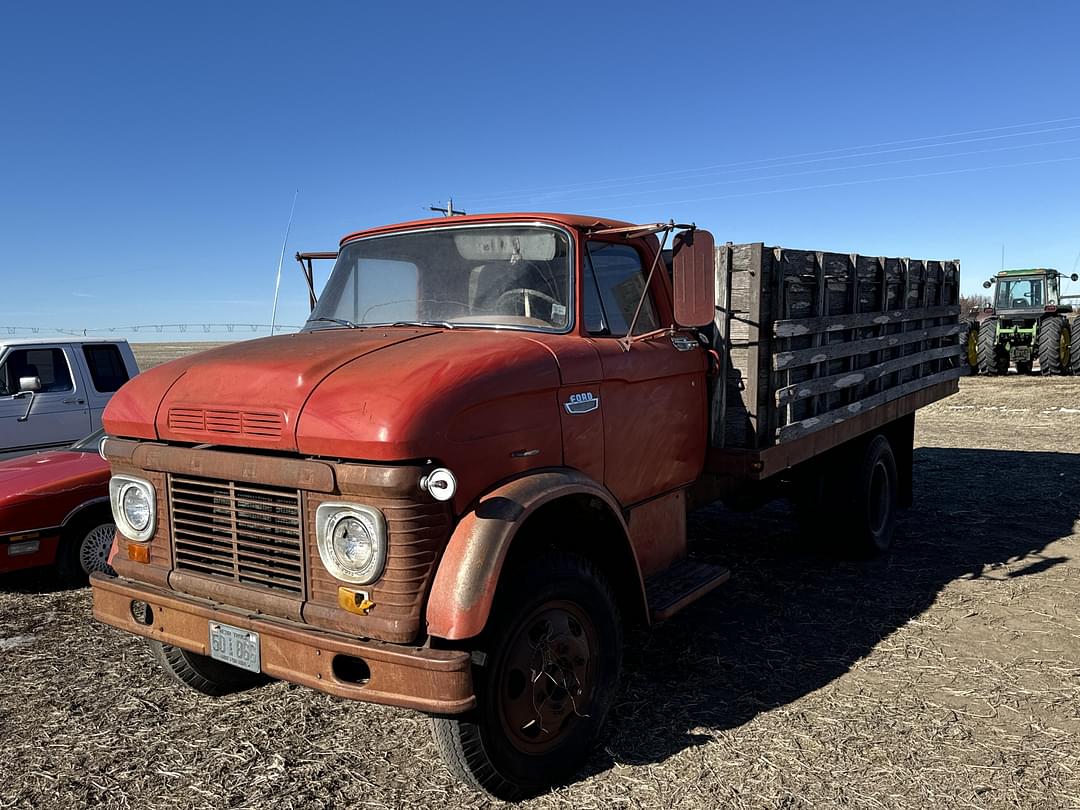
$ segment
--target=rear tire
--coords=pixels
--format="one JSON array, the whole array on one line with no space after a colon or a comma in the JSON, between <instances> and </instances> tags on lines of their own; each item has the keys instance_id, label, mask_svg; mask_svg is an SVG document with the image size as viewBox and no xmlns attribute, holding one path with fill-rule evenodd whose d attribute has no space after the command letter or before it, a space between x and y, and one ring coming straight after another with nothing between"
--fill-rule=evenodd
<instances>
[{"instance_id":1,"label":"rear tire","mask_svg":"<svg viewBox=\"0 0 1080 810\"><path fill-rule=\"evenodd\" d=\"M158 663L174 681L203 694L218 697L246 690L267 684L270 680L269 676L244 670L206 656L151 639L149 643L154 657Z\"/></svg>"},{"instance_id":2,"label":"rear tire","mask_svg":"<svg viewBox=\"0 0 1080 810\"><path fill-rule=\"evenodd\" d=\"M865 443L842 449L825 462L808 469L799 489L795 503L796 515L803 531L845 556L870 557L883 553L891 546L899 507L899 475L894 453L886 435L878 434Z\"/></svg>"},{"instance_id":3,"label":"rear tire","mask_svg":"<svg viewBox=\"0 0 1080 810\"><path fill-rule=\"evenodd\" d=\"M431 718L432 737L449 771L461 781L501 799L514 801L532 796L572 778L586 760L617 690L622 654L621 622L614 594L606 578L587 560L566 553L551 553L517 569L500 590L488 624L473 658L483 663L473 668L478 707L463 716Z\"/></svg>"},{"instance_id":4,"label":"rear tire","mask_svg":"<svg viewBox=\"0 0 1080 810\"><path fill-rule=\"evenodd\" d=\"M1070 320L1070 332L1071 336L1070 357L1070 367L1069 371L1074 375L1080 375L1080 316L1074 315Z\"/></svg>"},{"instance_id":5,"label":"rear tire","mask_svg":"<svg viewBox=\"0 0 1080 810\"><path fill-rule=\"evenodd\" d=\"M1069 324L1063 316L1047 316L1040 321L1038 331L1038 354L1041 373L1045 375L1060 375L1069 370L1072 339Z\"/></svg>"},{"instance_id":6,"label":"rear tire","mask_svg":"<svg viewBox=\"0 0 1080 810\"><path fill-rule=\"evenodd\" d=\"M968 323L968 327L965 342L965 355L967 363L972 374L977 373L979 368L979 323L973 320Z\"/></svg>"},{"instance_id":7,"label":"rear tire","mask_svg":"<svg viewBox=\"0 0 1080 810\"><path fill-rule=\"evenodd\" d=\"M1001 373L996 345L997 337L997 318L988 318L978 325L978 367L981 374L992 375Z\"/></svg>"}]
</instances>

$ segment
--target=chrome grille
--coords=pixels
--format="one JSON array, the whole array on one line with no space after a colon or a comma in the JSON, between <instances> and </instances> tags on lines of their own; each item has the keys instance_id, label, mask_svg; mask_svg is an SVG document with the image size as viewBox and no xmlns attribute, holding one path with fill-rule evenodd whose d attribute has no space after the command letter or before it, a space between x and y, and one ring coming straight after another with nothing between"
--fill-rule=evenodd
<instances>
[{"instance_id":1,"label":"chrome grille","mask_svg":"<svg viewBox=\"0 0 1080 810\"><path fill-rule=\"evenodd\" d=\"M173 476L168 480L175 565L176 569L303 596L304 591L303 542L300 493L296 490L268 487L237 482Z\"/></svg>"}]
</instances>

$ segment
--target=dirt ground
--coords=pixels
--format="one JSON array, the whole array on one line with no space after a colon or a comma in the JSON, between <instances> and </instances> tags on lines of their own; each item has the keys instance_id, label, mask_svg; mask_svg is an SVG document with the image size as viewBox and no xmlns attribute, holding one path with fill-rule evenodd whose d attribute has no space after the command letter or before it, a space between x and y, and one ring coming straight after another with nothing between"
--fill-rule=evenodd
<instances>
[{"instance_id":1,"label":"dirt ground","mask_svg":"<svg viewBox=\"0 0 1080 810\"><path fill-rule=\"evenodd\" d=\"M963 380L960 394L921 411L917 426L916 507L902 518L897 546L882 559L858 563L830 560L797 535L788 513L777 506L749 516L714 510L692 521L702 554L733 569L731 583L654 632L629 639L623 689L611 716L605 739L575 783L527 803L528 808L678 807L859 808L1080 807L1080 526L1080 379L1013 377ZM200 808L485 807L499 804L453 783L440 764L421 715L343 701L283 683L218 701L181 690L158 673L143 642L91 621L89 590L66 590L25 578L0 581L0 741L3 753L0 808Z\"/></svg>"}]
</instances>

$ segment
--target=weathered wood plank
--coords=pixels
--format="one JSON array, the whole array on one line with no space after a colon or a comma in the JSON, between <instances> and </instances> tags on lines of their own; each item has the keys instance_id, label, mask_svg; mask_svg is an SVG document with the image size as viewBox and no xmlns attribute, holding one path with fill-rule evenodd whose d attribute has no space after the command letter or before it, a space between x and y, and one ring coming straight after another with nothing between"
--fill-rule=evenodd
<instances>
[{"instance_id":1,"label":"weathered wood plank","mask_svg":"<svg viewBox=\"0 0 1080 810\"><path fill-rule=\"evenodd\" d=\"M888 334L862 340L830 345L819 349L813 348L783 352L778 352L773 355L773 365L776 370L788 369L839 358L902 346L906 344L931 338L947 337L959 334L965 326L955 323L904 333Z\"/></svg>"},{"instance_id":2,"label":"weathered wood plank","mask_svg":"<svg viewBox=\"0 0 1080 810\"><path fill-rule=\"evenodd\" d=\"M953 368L924 378L920 378L886 390L880 393L834 410L827 413L785 426L778 431L778 441L783 442L804 436L816 431L842 422L870 409L934 384L960 378L963 374L962 368Z\"/></svg>"},{"instance_id":3,"label":"weathered wood plank","mask_svg":"<svg viewBox=\"0 0 1080 810\"><path fill-rule=\"evenodd\" d=\"M964 347L959 344L932 349L928 349L918 353L904 356L864 368L845 372L787 386L776 391L776 403L781 406L796 400L824 393L842 390L876 380L887 374L934 360L938 360L961 355L964 351Z\"/></svg>"},{"instance_id":4,"label":"weathered wood plank","mask_svg":"<svg viewBox=\"0 0 1080 810\"><path fill-rule=\"evenodd\" d=\"M777 337L789 337L842 330L860 326L870 326L891 323L902 323L940 317L959 316L960 308L955 305L894 311L886 313L871 312L858 314L830 316L792 320L779 320L774 322L773 335Z\"/></svg>"}]
</instances>

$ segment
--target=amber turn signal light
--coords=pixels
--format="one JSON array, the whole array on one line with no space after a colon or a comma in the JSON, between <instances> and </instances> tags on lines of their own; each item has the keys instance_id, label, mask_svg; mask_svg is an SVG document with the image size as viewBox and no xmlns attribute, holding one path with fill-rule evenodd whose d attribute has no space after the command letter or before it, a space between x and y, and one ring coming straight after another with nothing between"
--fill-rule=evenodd
<instances>
[{"instance_id":1,"label":"amber turn signal light","mask_svg":"<svg viewBox=\"0 0 1080 810\"><path fill-rule=\"evenodd\" d=\"M368 594L364 591L354 590L344 587L339 587L338 592L338 598L339 606L343 609L350 612L361 615L367 615L370 610L375 606L375 603L368 598Z\"/></svg>"},{"instance_id":2,"label":"amber turn signal light","mask_svg":"<svg viewBox=\"0 0 1080 810\"><path fill-rule=\"evenodd\" d=\"M149 547L130 543L127 547L128 557L131 561L142 563L149 563Z\"/></svg>"}]
</instances>

